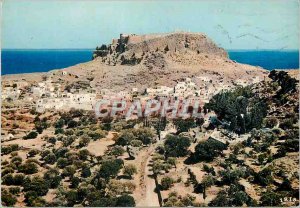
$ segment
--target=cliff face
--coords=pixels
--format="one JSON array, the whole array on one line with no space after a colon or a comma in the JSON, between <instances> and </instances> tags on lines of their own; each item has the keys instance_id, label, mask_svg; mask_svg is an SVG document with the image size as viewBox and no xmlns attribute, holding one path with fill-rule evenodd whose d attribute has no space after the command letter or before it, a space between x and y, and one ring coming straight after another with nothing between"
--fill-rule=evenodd
<instances>
[{"instance_id":1,"label":"cliff face","mask_svg":"<svg viewBox=\"0 0 300 208\"><path fill-rule=\"evenodd\" d=\"M210 39L202 33L186 33L181 32L177 33L158 34L142 35L127 35L121 34L119 39L113 39L112 43L106 46L104 45L100 48L94 52L94 58L101 57L103 62L109 65L115 65L119 64L124 65L135 65L140 63L155 53L161 58L165 56L161 54L172 53L181 54L188 53L205 54L212 55L224 58L228 58L227 52L223 49L219 47Z\"/></svg>"}]
</instances>

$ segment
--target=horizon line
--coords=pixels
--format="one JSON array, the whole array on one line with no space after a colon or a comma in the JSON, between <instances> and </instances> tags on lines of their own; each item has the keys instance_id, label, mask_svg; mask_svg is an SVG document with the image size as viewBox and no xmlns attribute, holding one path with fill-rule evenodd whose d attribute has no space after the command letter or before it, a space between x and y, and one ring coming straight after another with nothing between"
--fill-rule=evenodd
<instances>
[{"instance_id":1,"label":"horizon line","mask_svg":"<svg viewBox=\"0 0 300 208\"><path fill-rule=\"evenodd\" d=\"M1 51L6 50L97 50L94 48L1 48ZM269 49L256 49L258 48L253 49L249 48L250 49L236 49L232 48L228 49L227 48L223 48L224 50L229 51L250 51L248 50L255 51L299 51L299 48L291 49L286 48L284 49L279 48Z\"/></svg>"}]
</instances>

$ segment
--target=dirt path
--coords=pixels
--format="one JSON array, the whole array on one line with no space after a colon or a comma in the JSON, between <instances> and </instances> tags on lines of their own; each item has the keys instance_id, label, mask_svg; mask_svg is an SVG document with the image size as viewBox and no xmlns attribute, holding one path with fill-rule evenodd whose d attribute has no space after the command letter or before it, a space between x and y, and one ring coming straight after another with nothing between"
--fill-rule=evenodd
<instances>
[{"instance_id":1,"label":"dirt path","mask_svg":"<svg viewBox=\"0 0 300 208\"><path fill-rule=\"evenodd\" d=\"M152 157L152 153L153 153L158 143L156 143L148 149L143 160L141 168L141 174L140 183L141 199L137 202L137 206L142 207L147 207L151 206L155 207L159 207L158 195L155 191L156 186L155 185L155 181L151 176L153 173L150 165Z\"/></svg>"}]
</instances>

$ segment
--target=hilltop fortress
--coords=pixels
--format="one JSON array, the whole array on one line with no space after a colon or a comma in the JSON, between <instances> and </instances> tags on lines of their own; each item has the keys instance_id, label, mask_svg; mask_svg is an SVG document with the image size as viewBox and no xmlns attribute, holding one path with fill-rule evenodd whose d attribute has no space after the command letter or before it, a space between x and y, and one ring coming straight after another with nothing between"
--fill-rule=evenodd
<instances>
[{"instance_id":1,"label":"hilltop fortress","mask_svg":"<svg viewBox=\"0 0 300 208\"><path fill-rule=\"evenodd\" d=\"M158 34L141 35L129 34L131 35L124 34L120 34L119 39L113 39L111 44L107 45L102 45L99 49L98 46L94 52L94 58L101 56L103 61L104 62L110 65L123 64L127 64L134 65L139 63L149 57L149 53L152 54L152 52L158 52L183 53L189 53L193 52L199 54L209 54L225 58L228 58L227 52L223 49L219 47L210 39L205 35L201 33L195 33L178 32L174 33Z\"/></svg>"}]
</instances>

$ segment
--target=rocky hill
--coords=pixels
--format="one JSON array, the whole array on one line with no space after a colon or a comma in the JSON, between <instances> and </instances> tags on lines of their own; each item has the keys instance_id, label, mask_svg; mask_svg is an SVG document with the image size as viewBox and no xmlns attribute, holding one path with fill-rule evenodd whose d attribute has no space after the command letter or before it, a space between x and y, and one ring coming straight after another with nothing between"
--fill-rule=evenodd
<instances>
[{"instance_id":1,"label":"rocky hill","mask_svg":"<svg viewBox=\"0 0 300 208\"><path fill-rule=\"evenodd\" d=\"M191 33L179 32L175 33L144 35L127 35L121 34L118 39L113 39L111 44L97 47L94 53L94 60L63 69L70 76L62 76L62 70L54 70L44 74L52 79L69 84L75 82L82 81L86 81L90 82L91 87L101 89L105 88L116 91L123 90L129 90L132 88L138 88L141 92L147 87L153 87L157 85L173 86L179 81L187 77L191 78L197 83L196 77L203 76L209 77L212 83L228 85L233 84L234 81L242 79L248 81L258 79L263 80L267 73L263 68L237 63L229 59L225 50L219 47L205 35L200 33ZM7 76L3 79L16 79L15 76ZM32 79L31 76L22 76L23 79Z\"/></svg>"}]
</instances>

